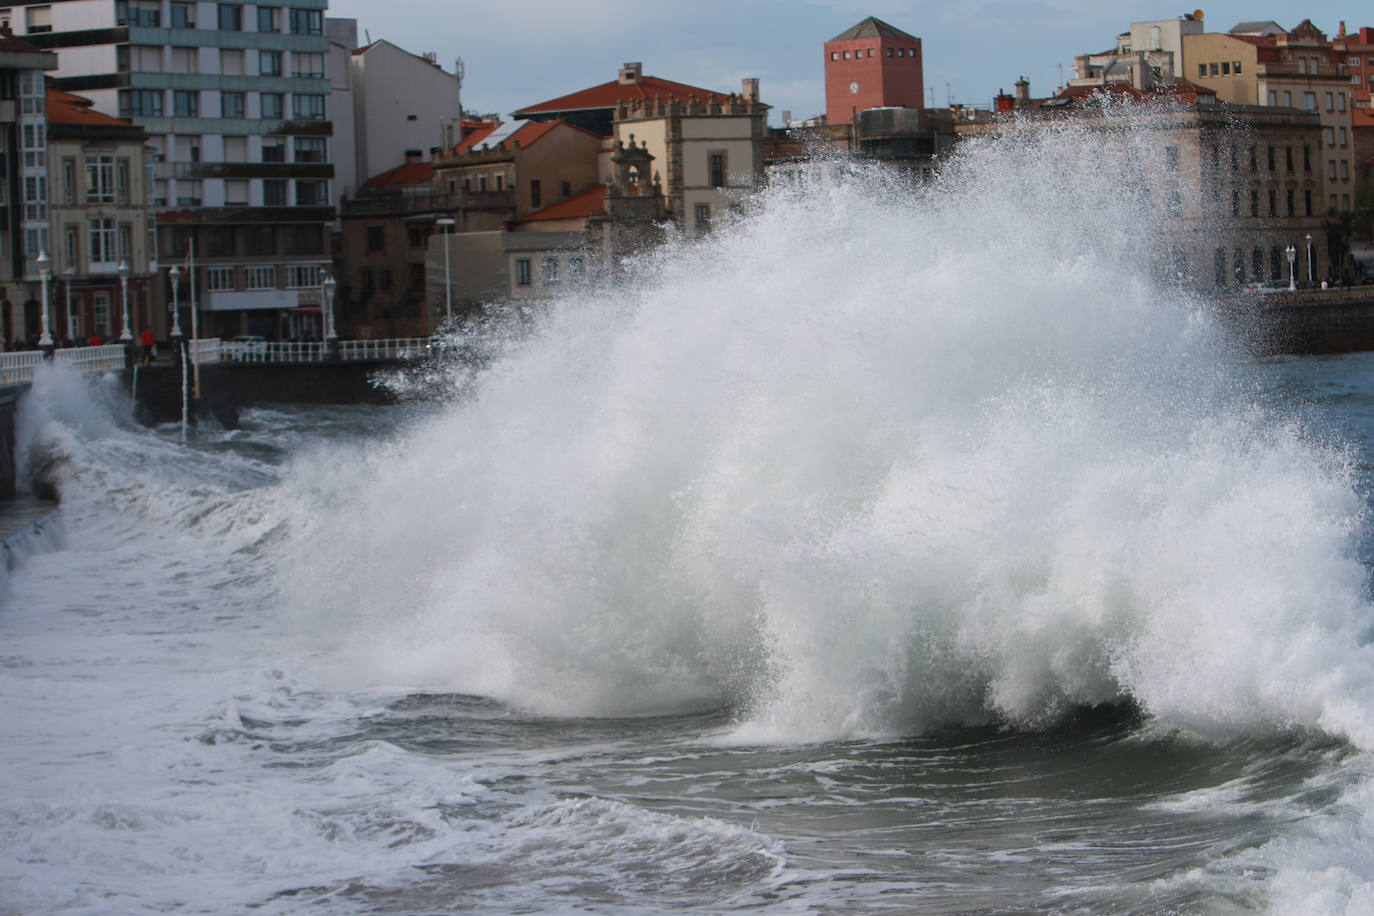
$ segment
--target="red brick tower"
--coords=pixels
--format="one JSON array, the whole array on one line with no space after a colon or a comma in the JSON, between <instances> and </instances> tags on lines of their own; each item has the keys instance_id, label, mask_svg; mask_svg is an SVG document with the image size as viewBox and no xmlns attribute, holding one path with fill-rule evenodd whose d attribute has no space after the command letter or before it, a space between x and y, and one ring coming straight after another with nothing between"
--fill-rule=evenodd
<instances>
[{"instance_id":1,"label":"red brick tower","mask_svg":"<svg viewBox=\"0 0 1374 916\"><path fill-rule=\"evenodd\" d=\"M825 63L827 120L831 125L852 123L854 112L877 107L925 108L921 40L874 17L870 17L825 43Z\"/></svg>"}]
</instances>

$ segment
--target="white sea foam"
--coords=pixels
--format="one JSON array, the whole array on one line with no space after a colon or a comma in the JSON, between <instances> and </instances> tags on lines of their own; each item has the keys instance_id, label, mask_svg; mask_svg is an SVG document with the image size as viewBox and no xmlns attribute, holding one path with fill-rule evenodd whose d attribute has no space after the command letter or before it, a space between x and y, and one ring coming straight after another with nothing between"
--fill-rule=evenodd
<instances>
[{"instance_id":1,"label":"white sea foam","mask_svg":"<svg viewBox=\"0 0 1374 916\"><path fill-rule=\"evenodd\" d=\"M743 709L750 733L784 740L911 732L946 722L1050 723L1072 705L1130 698L1161 721L1223 735L1254 728L1316 727L1370 746L1370 655L1358 636L1371 622L1356 545L1364 514L1344 451L1254 397L1250 371L1199 301L1158 279L1149 218L1103 172L1069 165L1088 137L1068 129L1028 142L978 144L933 192L909 192L862 168L818 191L773 193L747 219L707 240L642 259L624 284L563 296L462 401L361 469L333 467L355 494L317 524L310 555L333 555L301 580L297 598L357 637L361 662L375 674L499 697L538 711L582 715L669 711L727 703ZM1118 141L1153 156L1149 138L1123 135Z\"/></svg>"}]
</instances>

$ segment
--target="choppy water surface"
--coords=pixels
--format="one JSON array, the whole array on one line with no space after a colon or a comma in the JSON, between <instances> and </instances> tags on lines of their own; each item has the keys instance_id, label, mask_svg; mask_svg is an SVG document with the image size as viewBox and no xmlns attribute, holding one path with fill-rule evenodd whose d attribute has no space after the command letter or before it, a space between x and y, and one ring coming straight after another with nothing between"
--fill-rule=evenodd
<instances>
[{"instance_id":1,"label":"choppy water surface","mask_svg":"<svg viewBox=\"0 0 1374 916\"><path fill-rule=\"evenodd\" d=\"M744 223L638 263L617 286L571 293L513 331L499 323L481 332L482 370L439 365L408 380L439 397L400 408L275 408L250 411L240 431L138 429L114 385L43 373L20 416L22 465L59 481L67 536L62 550L27 558L0 599L0 908L15 912L837 912L1360 912L1374 896L1369 561L1374 358L1253 360L1226 338L1195 299L1153 279L1153 253L1106 208L1118 186L1092 173L1044 186L1044 148L992 143L972 151L935 193L910 195L868 176L774 196Z\"/></svg>"}]
</instances>

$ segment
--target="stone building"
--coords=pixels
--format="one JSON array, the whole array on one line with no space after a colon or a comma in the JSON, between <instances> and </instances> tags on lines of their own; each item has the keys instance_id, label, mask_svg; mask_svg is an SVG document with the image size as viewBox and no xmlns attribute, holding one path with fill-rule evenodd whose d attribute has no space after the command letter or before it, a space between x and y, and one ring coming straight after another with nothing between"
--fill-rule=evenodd
<instances>
[{"instance_id":1,"label":"stone building","mask_svg":"<svg viewBox=\"0 0 1374 916\"><path fill-rule=\"evenodd\" d=\"M1308 19L1288 32L1273 22L1241 23L1227 33L1202 33L1183 37L1185 71L1189 79L1216 92L1220 101L1240 105L1294 108L1319 115L1323 138L1310 151L1323 176L1324 198L1318 203L1323 210L1338 214L1353 209L1355 164L1352 153L1352 85L1346 59Z\"/></svg>"},{"instance_id":2,"label":"stone building","mask_svg":"<svg viewBox=\"0 0 1374 916\"><path fill-rule=\"evenodd\" d=\"M96 335L109 341L123 334L124 282L127 278L129 331L135 336L150 328L160 340L167 338L171 314L159 304L154 276L150 270L152 237L147 200L145 158L146 131L130 122L95 111L89 99L52 88L48 92L48 162L52 251L54 332L80 340Z\"/></svg>"}]
</instances>

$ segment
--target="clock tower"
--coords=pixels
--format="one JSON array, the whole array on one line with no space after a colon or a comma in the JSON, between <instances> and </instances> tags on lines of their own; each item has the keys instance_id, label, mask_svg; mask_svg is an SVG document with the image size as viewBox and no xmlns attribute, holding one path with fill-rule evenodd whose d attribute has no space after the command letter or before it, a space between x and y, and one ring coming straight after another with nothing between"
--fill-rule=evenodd
<instances>
[{"instance_id":1,"label":"clock tower","mask_svg":"<svg viewBox=\"0 0 1374 916\"><path fill-rule=\"evenodd\" d=\"M921 40L874 17L870 17L825 43L826 119L829 124L851 124L856 112L878 107L925 108Z\"/></svg>"}]
</instances>

